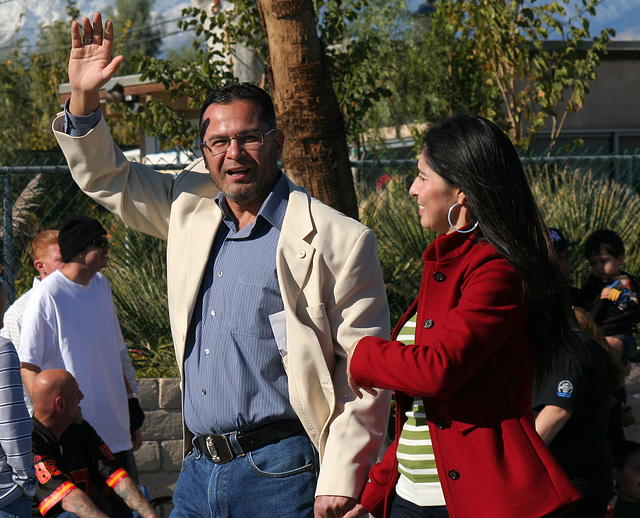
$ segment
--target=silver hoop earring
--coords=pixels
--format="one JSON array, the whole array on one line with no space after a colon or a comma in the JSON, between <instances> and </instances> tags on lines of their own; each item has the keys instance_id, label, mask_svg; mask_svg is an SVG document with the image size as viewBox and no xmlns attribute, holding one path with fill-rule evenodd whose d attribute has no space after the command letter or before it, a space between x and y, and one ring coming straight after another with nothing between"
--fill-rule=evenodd
<instances>
[{"instance_id":1,"label":"silver hoop earring","mask_svg":"<svg viewBox=\"0 0 640 518\"><path fill-rule=\"evenodd\" d=\"M448 222L451 228L453 228L456 232L465 234L473 231L477 228L478 224L477 220L471 229L466 230L460 230L455 227L451 220L451 214L453 210L456 206L461 205L459 202L455 202L450 208L448 212Z\"/></svg>"}]
</instances>

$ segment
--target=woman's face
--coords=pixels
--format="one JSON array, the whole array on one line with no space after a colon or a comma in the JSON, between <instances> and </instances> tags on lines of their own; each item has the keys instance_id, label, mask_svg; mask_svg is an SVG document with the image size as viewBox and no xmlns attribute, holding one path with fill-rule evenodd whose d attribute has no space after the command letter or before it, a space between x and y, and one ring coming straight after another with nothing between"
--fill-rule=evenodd
<instances>
[{"instance_id":1,"label":"woman's face","mask_svg":"<svg viewBox=\"0 0 640 518\"><path fill-rule=\"evenodd\" d=\"M411 186L409 191L410 195L417 198L422 227L441 233L449 233L455 230L449 226L447 217L450 207L457 202L460 189L449 184L428 165L423 153L418 162L418 175ZM455 223L460 211L453 211L452 222Z\"/></svg>"}]
</instances>

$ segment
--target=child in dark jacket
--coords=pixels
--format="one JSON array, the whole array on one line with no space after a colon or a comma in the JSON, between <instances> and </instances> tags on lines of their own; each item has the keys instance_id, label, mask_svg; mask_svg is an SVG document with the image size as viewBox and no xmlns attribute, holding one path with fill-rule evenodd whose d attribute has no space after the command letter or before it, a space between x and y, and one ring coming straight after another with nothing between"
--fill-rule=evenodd
<instances>
[{"instance_id":1,"label":"child in dark jacket","mask_svg":"<svg viewBox=\"0 0 640 518\"><path fill-rule=\"evenodd\" d=\"M637 346L633 334L640 319L640 306L638 302L638 283L632 276L621 270L625 257L625 250L623 242L617 233L611 230L598 230L590 235L585 244L585 252L591 266L591 274L579 293L577 305L585 309L601 329L612 349L626 367L635 355Z\"/></svg>"}]
</instances>

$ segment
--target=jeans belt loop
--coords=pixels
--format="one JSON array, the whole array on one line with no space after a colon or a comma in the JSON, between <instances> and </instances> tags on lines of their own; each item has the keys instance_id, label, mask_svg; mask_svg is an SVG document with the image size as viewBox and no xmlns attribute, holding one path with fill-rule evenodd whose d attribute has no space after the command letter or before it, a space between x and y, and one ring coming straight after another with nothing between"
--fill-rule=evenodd
<instances>
[{"instance_id":1,"label":"jeans belt loop","mask_svg":"<svg viewBox=\"0 0 640 518\"><path fill-rule=\"evenodd\" d=\"M237 437L239 432L234 431L227 435L230 447L237 457L243 457L247 454L239 443Z\"/></svg>"}]
</instances>

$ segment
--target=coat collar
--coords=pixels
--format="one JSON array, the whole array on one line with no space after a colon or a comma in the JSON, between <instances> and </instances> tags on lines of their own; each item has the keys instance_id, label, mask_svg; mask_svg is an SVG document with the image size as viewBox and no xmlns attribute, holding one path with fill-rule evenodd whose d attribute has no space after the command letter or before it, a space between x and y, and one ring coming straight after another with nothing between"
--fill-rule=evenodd
<instances>
[{"instance_id":1,"label":"coat collar","mask_svg":"<svg viewBox=\"0 0 640 518\"><path fill-rule=\"evenodd\" d=\"M430 262L440 262L453 260L467 253L478 241L478 235L477 230L467 234L457 232L453 232L449 234L442 234L437 237L425 251L423 255L423 260L425 263Z\"/></svg>"}]
</instances>

